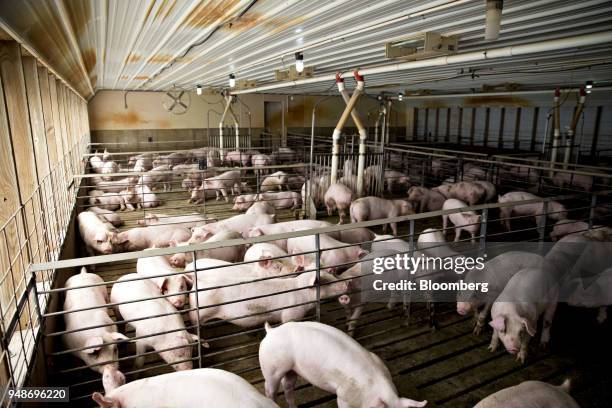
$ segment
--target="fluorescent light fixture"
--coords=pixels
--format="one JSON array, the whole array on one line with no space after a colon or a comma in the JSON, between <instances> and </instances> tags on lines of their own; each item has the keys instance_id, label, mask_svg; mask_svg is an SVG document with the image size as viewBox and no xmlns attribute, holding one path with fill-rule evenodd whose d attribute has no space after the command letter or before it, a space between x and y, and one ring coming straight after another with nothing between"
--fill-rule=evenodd
<instances>
[{"instance_id":1,"label":"fluorescent light fixture","mask_svg":"<svg viewBox=\"0 0 612 408\"><path fill-rule=\"evenodd\" d=\"M230 88L234 88L236 84L235 75L233 74L229 74L229 86Z\"/></svg>"},{"instance_id":2,"label":"fluorescent light fixture","mask_svg":"<svg viewBox=\"0 0 612 408\"><path fill-rule=\"evenodd\" d=\"M296 71L299 73L303 72L304 68L304 63L303 54L300 52L296 52L295 55L295 63Z\"/></svg>"},{"instance_id":3,"label":"fluorescent light fixture","mask_svg":"<svg viewBox=\"0 0 612 408\"><path fill-rule=\"evenodd\" d=\"M197 85L196 87L196 91L197 95L202 95L202 87L201 85Z\"/></svg>"},{"instance_id":4,"label":"fluorescent light fixture","mask_svg":"<svg viewBox=\"0 0 612 408\"><path fill-rule=\"evenodd\" d=\"M403 101L403 95L404 97L403 93L399 93L398 95L398 99L400 102Z\"/></svg>"},{"instance_id":5,"label":"fluorescent light fixture","mask_svg":"<svg viewBox=\"0 0 612 408\"><path fill-rule=\"evenodd\" d=\"M586 84L586 89L592 89L593 87L593 81L587 81Z\"/></svg>"}]
</instances>

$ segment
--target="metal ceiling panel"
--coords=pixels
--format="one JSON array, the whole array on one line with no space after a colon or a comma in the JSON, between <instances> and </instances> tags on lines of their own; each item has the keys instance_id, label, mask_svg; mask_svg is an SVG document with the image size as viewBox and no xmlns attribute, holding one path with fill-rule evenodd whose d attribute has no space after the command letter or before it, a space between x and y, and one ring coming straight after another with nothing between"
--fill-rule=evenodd
<instances>
[{"instance_id":1,"label":"metal ceiling panel","mask_svg":"<svg viewBox=\"0 0 612 408\"><path fill-rule=\"evenodd\" d=\"M499 41L489 42L484 41L485 4L483 0L379 0L312 0L308 1L288 0L129 0L0 0L0 24L42 55L48 63L85 97L91 97L96 89L143 90L163 90L175 86L193 89L196 85L224 87L231 72L239 79L257 80L258 84L274 83L274 69L285 69L292 64L294 51L302 51L307 66L314 66L316 75L356 68L365 68L393 63L385 58L384 43L426 31L435 31L445 35L460 35L459 52L472 51L603 31L610 28L612 20L612 0L505 0ZM543 53L532 58L518 57L453 67L432 67L400 73L371 75L368 79L368 88L396 92L406 89L450 90L463 91L491 83L514 82L529 87L577 84L587 79L608 83L612 81L610 44L583 48L577 51ZM293 88L282 88L278 92L324 92L331 84L311 84ZM471 68L488 72L473 79L460 73Z\"/></svg>"}]
</instances>

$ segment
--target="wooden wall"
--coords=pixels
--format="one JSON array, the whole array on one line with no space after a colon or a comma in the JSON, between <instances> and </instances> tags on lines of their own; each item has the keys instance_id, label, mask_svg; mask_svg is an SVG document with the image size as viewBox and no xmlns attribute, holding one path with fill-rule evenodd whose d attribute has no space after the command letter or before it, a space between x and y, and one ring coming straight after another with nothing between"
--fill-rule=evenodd
<instances>
[{"instance_id":1,"label":"wooden wall","mask_svg":"<svg viewBox=\"0 0 612 408\"><path fill-rule=\"evenodd\" d=\"M57 260L75 202L76 192L73 176L83 171L82 154L89 140L87 102L39 64L37 60L23 53L19 44L12 41L0 41L0 160L0 315L2 319L2 329L12 331L1 335L6 337L2 345L17 341L17 337L33 335L35 328L39 325L32 285L28 288L31 278L28 268L31 263ZM14 376L26 370L14 366L17 360L22 364L28 364L30 356L24 355L8 359L8 354L0 350L0 383L12 372ZM50 285L53 270L37 276L37 284ZM20 336L11 336L13 331L21 331Z\"/></svg>"}]
</instances>

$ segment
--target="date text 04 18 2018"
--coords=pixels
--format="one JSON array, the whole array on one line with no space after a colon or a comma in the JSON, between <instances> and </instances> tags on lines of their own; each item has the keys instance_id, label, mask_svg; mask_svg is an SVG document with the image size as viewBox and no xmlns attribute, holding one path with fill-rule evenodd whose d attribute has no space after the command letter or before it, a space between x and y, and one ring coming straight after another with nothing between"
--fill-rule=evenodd
<instances>
[{"instance_id":1,"label":"date text 04 18 2018","mask_svg":"<svg viewBox=\"0 0 612 408\"><path fill-rule=\"evenodd\" d=\"M24 387L22 388L9 388L7 392L8 397L13 402L69 402L69 387Z\"/></svg>"}]
</instances>

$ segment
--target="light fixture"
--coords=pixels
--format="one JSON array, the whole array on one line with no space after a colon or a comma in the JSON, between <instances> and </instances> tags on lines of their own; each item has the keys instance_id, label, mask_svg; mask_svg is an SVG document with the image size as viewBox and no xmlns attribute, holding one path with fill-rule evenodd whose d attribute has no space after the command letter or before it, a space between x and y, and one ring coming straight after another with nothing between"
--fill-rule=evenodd
<instances>
[{"instance_id":1,"label":"light fixture","mask_svg":"<svg viewBox=\"0 0 612 408\"><path fill-rule=\"evenodd\" d=\"M202 95L202 87L201 85L197 85L196 87L196 91L197 95Z\"/></svg>"},{"instance_id":2,"label":"light fixture","mask_svg":"<svg viewBox=\"0 0 612 408\"><path fill-rule=\"evenodd\" d=\"M404 97L403 93L399 93L398 96L398 101L401 101L399 102L403 101L403 95Z\"/></svg>"},{"instance_id":3,"label":"light fixture","mask_svg":"<svg viewBox=\"0 0 612 408\"><path fill-rule=\"evenodd\" d=\"M592 89L593 87L593 81L587 81L586 84L586 89Z\"/></svg>"},{"instance_id":4,"label":"light fixture","mask_svg":"<svg viewBox=\"0 0 612 408\"><path fill-rule=\"evenodd\" d=\"M295 67L297 72L299 73L303 72L304 68L304 58L302 53L300 52L296 52L295 55Z\"/></svg>"},{"instance_id":5,"label":"light fixture","mask_svg":"<svg viewBox=\"0 0 612 408\"><path fill-rule=\"evenodd\" d=\"M229 74L229 86L230 88L234 88L236 84L235 75L233 74Z\"/></svg>"}]
</instances>

